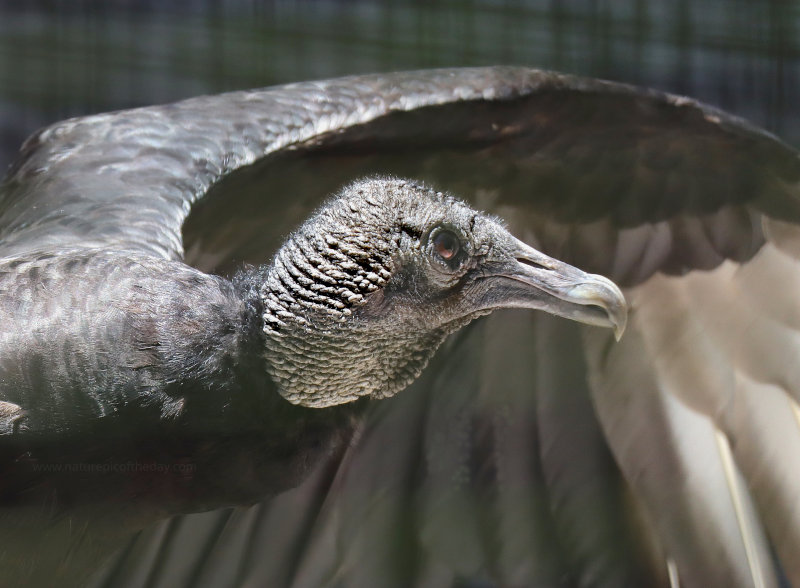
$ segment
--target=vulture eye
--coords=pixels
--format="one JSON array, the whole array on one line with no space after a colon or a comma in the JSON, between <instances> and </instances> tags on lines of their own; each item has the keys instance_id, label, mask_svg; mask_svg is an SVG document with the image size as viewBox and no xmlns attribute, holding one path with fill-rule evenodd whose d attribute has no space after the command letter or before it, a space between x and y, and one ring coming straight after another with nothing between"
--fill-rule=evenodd
<instances>
[{"instance_id":1,"label":"vulture eye","mask_svg":"<svg viewBox=\"0 0 800 588\"><path fill-rule=\"evenodd\" d=\"M454 260L460 249L460 243L458 238L453 232L446 230L440 230L435 236L432 241L434 250L443 260L447 261Z\"/></svg>"}]
</instances>

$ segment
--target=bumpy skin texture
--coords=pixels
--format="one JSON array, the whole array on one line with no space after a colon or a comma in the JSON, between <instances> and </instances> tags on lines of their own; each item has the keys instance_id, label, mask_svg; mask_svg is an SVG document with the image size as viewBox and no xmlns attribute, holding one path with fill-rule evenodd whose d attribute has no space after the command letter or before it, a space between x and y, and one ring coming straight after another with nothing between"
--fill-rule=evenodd
<instances>
[{"instance_id":1,"label":"bumpy skin texture","mask_svg":"<svg viewBox=\"0 0 800 588\"><path fill-rule=\"evenodd\" d=\"M446 336L493 309L523 306L624 331L626 303L619 289L605 278L584 273L578 269L554 260L516 240L498 219L472 209L465 203L413 181L378 176L348 185L290 236L269 266L249 280L260 284L258 300L263 306L264 358L281 394L294 404L322 408L350 402L362 397L389 398L415 380Z\"/></svg>"},{"instance_id":2,"label":"bumpy skin texture","mask_svg":"<svg viewBox=\"0 0 800 588\"><path fill-rule=\"evenodd\" d=\"M445 294L460 276L441 274L442 283L431 283L426 273L411 260L420 255L429 227L444 223L473 229L479 217L485 231L470 231L476 260L485 255L493 238L491 228L497 228L497 238L504 233L499 224L451 197L410 181L377 178L350 186L288 238L267 271L261 288L267 363L283 395L293 403L323 408L367 396L384 399L407 387L416 378L446 336L488 310L478 310Z\"/></svg>"},{"instance_id":3,"label":"bumpy skin texture","mask_svg":"<svg viewBox=\"0 0 800 588\"><path fill-rule=\"evenodd\" d=\"M665 586L665 560L672 562L683 586L776 585L771 545L793 582L800 582L797 551L800 441L797 424L797 283L798 160L796 152L762 130L691 100L616 84L518 68L482 68L357 77L210 97L62 122L31 137L0 191L0 252L5 290L19 279L12 260L39 263L41 275L57 276L70 264L96 268L67 290L48 290L53 306L91 307L113 320L76 324L69 346L30 336L15 325L54 327L27 313L26 294L0 297L2 340L2 356L22 359L26 372L2 365L20 383L0 412L6 419L3 454L0 494L6 501L0 533L0 584L79 582L128 534L172 513L241 504L299 483L320 461L323 465L299 488L249 510L179 517L143 535L109 571L107 585L155 585L456 586L471 582L527 586ZM494 316L460 332L409 390L372 408L360 442L345 443L362 402L320 412L286 403L263 371L264 354L240 343L263 311L253 286L205 278L165 305L178 317L212 310L205 297L224 306L209 335L185 323L198 346L172 340L173 350L204 351L206 345L239 363L223 399L201 386L168 387L114 419L114 409L132 396L124 385L103 402L80 402L78 415L104 414L108 426L55 438L26 427L14 407L30 411L46 427L67 424L37 408L37 366L18 344L26 340L72 377L109 364L100 355L75 366L79 342L125 332L113 306L93 302L96 293L136 300L115 290L100 256L149 257L143 265L193 284L195 273L182 264L181 223L209 186L212 200L195 209L190 263L205 268L267 261L286 235L326 196L358 176L378 173L423 178L513 222L514 232L560 258L623 282L634 305L628 335L614 347L610 336L537 313ZM191 475L55 475L35 469L38 463L74 463L77 455L88 464L121 455L138 463L194 463ZM138 387L173 371L151 363L139 377L134 363L122 369ZM123 356L153 359L152 350L127 347ZM642 535L656 544L654 558L641 557ZM230 291L243 293L228 307Z\"/></svg>"}]
</instances>

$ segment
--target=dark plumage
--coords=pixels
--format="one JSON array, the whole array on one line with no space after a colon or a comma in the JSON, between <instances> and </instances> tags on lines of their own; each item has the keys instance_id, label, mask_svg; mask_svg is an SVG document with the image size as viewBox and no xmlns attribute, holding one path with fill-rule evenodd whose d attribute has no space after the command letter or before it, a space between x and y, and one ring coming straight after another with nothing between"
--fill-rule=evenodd
<instances>
[{"instance_id":1,"label":"dark plumage","mask_svg":"<svg viewBox=\"0 0 800 588\"><path fill-rule=\"evenodd\" d=\"M786 439L785 458L795 455L797 379L792 378L795 308L779 276L793 275L800 165L794 150L742 121L689 100L602 82L512 67L371 76L245 92L68 121L43 130L27 141L0 194L0 393L3 522L0 535L0 579L48 583L55 577L82 581L130 533L171 515L253 502L290 488L243 529L223 513L178 519L142 538L104 572L107 585L226 583L284 585L454 585L467 580L512 585L658 585L677 575L683 585L774 585L777 573L796 578L793 509L800 483L775 457L774 442ZM460 332L410 390L372 406L366 397L390 397L414 380L445 337L477 316L502 307L537 308L620 331L625 323L622 295L608 280L584 274L521 243L494 217L474 211L489 208L509 220L515 232L543 249L628 286L632 310L629 332L618 346L607 332L545 317L499 315ZM418 176L470 199L475 209L415 181L393 179ZM249 536L242 549L227 553L219 533ZM347 186L301 225L322 196Z\"/></svg>"}]
</instances>

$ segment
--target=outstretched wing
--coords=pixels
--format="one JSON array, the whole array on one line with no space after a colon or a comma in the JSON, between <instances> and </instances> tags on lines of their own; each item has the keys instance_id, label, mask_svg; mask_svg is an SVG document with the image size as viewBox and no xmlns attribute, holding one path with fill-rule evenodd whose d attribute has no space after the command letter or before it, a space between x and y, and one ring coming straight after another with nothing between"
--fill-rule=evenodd
<instances>
[{"instance_id":1,"label":"outstretched wing","mask_svg":"<svg viewBox=\"0 0 800 588\"><path fill-rule=\"evenodd\" d=\"M252 585L331 586L588 585L775 586L784 575L800 584L800 477L796 472L800 449L797 275L800 161L792 148L739 120L689 100L614 84L521 69L497 68L364 77L215 97L64 123L29 143L26 155L10 176L0 208L4 252L23 250L45 240L107 243L173 257L181 254L180 227L195 197L212 187L184 224L187 262L223 274L242 262L266 261L283 236L329 193L360 174L391 173L428 180L506 218L514 232L548 253L624 284L631 304L629 329L616 346L609 334L533 313L500 312L455 335L412 389L376 405L360 437L341 462L327 463L300 488L253 508L176 518L142 535L104 571L107 585ZM128 173L115 137L141 155L139 173ZM86 150L76 138L94 124L107 136ZM226 171L253 164L220 180ZM126 131L115 136L115 118Z\"/></svg>"},{"instance_id":2,"label":"outstretched wing","mask_svg":"<svg viewBox=\"0 0 800 588\"><path fill-rule=\"evenodd\" d=\"M395 112L454 102L507 100L545 86L560 86L569 80L551 73L501 67L496 69L456 70L354 77L324 82L301 83L276 88L197 98L171 104L67 120L40 131L24 144L21 155L7 176L0 201L0 236L4 256L46 245L59 247L96 245L141 250L167 258L182 257L181 227L193 204L216 182L234 170L271 154L293 149Z\"/></svg>"}]
</instances>

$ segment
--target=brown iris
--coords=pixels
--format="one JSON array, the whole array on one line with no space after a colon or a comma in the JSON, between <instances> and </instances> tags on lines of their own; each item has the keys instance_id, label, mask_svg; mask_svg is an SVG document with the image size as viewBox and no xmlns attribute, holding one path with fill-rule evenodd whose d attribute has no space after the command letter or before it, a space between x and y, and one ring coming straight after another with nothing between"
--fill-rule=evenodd
<instances>
[{"instance_id":1,"label":"brown iris","mask_svg":"<svg viewBox=\"0 0 800 588\"><path fill-rule=\"evenodd\" d=\"M449 231L444 230L437 233L433 240L433 245L434 249L439 256L446 261L454 258L459 251L460 247L459 239L456 235Z\"/></svg>"}]
</instances>

